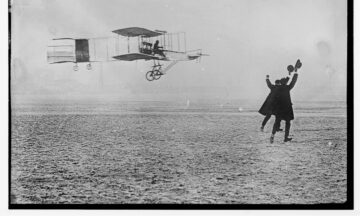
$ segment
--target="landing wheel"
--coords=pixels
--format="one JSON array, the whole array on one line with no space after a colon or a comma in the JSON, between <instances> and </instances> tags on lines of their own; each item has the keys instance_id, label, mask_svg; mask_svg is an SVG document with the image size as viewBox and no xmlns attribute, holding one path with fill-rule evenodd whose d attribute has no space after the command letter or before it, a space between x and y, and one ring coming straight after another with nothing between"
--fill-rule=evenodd
<instances>
[{"instance_id":1,"label":"landing wheel","mask_svg":"<svg viewBox=\"0 0 360 220\"><path fill-rule=\"evenodd\" d=\"M87 69L90 70L92 69L91 63L90 63L86 65Z\"/></svg>"},{"instance_id":2,"label":"landing wheel","mask_svg":"<svg viewBox=\"0 0 360 220\"><path fill-rule=\"evenodd\" d=\"M74 71L78 71L79 69L78 65L75 65L73 68Z\"/></svg>"},{"instance_id":3,"label":"landing wheel","mask_svg":"<svg viewBox=\"0 0 360 220\"><path fill-rule=\"evenodd\" d=\"M160 78L163 74L158 70L154 70L153 79L156 80L160 79Z\"/></svg>"},{"instance_id":4,"label":"landing wheel","mask_svg":"<svg viewBox=\"0 0 360 220\"><path fill-rule=\"evenodd\" d=\"M154 72L152 71L148 71L146 74L146 79L149 81L153 81L154 79Z\"/></svg>"}]
</instances>

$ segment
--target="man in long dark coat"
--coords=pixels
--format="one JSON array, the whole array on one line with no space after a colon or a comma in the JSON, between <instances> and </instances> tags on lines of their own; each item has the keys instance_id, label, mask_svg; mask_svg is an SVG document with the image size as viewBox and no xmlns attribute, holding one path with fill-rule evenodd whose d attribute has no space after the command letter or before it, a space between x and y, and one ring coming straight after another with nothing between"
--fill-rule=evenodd
<instances>
[{"instance_id":1,"label":"man in long dark coat","mask_svg":"<svg viewBox=\"0 0 360 220\"><path fill-rule=\"evenodd\" d=\"M290 93L290 91L294 86L296 82L298 77L298 73L296 72L293 77L291 82L288 86L287 83L289 79L290 78L284 78L280 80L280 84L274 92L273 109L273 113L276 117L275 122L273 126L272 134L270 138L270 143L273 143L274 139L274 136L280 124L281 120L285 120L286 123L285 128L285 135L284 142L291 141L292 139L293 138L289 138L289 133L291 124L290 121L294 119L294 115L292 105Z\"/></svg>"},{"instance_id":2,"label":"man in long dark coat","mask_svg":"<svg viewBox=\"0 0 360 220\"><path fill-rule=\"evenodd\" d=\"M273 105L274 95L274 91L280 84L280 80L276 80L275 83L275 85L272 84L269 79L269 75L266 76L266 81L267 85L271 91L270 92L260 109L259 112L261 114L265 116L265 117L262 123L261 130L262 132L264 129L264 127L270 118L273 113ZM278 129L278 131L281 131L283 129ZM279 126L280 128L280 123Z\"/></svg>"}]
</instances>

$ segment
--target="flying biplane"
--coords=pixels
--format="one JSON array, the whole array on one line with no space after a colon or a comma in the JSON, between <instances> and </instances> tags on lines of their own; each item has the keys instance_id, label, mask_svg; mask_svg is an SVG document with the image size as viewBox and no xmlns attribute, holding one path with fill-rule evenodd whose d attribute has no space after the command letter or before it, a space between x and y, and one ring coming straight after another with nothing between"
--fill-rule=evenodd
<instances>
[{"instance_id":1,"label":"flying biplane","mask_svg":"<svg viewBox=\"0 0 360 220\"><path fill-rule=\"evenodd\" d=\"M52 64L70 62L75 63L74 71L78 71L78 63L87 63L87 69L91 69L91 62L116 61L134 61L138 60L153 61L152 69L146 73L146 79L149 81L157 80L179 61L199 60L203 56L208 55L202 53L202 49L192 50L186 50L186 36L184 32L174 33L168 33L164 31L155 30L155 31L137 27L131 27L112 31L116 36L114 37L79 39L71 38L57 38L52 42L60 42L48 47L48 62ZM167 61L172 62L165 66L163 63Z\"/></svg>"}]
</instances>

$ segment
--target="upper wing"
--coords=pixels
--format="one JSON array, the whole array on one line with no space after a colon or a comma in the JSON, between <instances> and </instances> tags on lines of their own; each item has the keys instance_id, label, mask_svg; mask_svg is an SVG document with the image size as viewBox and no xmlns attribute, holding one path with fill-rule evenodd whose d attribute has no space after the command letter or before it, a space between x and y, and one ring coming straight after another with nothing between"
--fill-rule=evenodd
<instances>
[{"instance_id":1,"label":"upper wing","mask_svg":"<svg viewBox=\"0 0 360 220\"><path fill-rule=\"evenodd\" d=\"M148 60L160 60L160 58L156 56L149 55L140 53L131 53L129 54L120 55L116 56L113 56L114 59L122 60L126 61L141 60L141 59Z\"/></svg>"},{"instance_id":2,"label":"upper wing","mask_svg":"<svg viewBox=\"0 0 360 220\"><path fill-rule=\"evenodd\" d=\"M132 27L128 28L120 29L112 31L113 32L120 35L128 37L135 37L139 36L150 37L154 37L159 36L163 34L165 34L164 33L156 31L152 31L147 29L136 27Z\"/></svg>"}]
</instances>

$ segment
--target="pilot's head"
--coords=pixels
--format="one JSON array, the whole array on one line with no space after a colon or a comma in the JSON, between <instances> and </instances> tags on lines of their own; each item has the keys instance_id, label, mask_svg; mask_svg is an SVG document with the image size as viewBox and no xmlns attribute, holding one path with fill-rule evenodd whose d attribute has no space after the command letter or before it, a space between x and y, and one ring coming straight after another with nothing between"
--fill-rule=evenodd
<instances>
[{"instance_id":1,"label":"pilot's head","mask_svg":"<svg viewBox=\"0 0 360 220\"><path fill-rule=\"evenodd\" d=\"M275 83L275 85L280 85L280 80L276 80Z\"/></svg>"}]
</instances>

